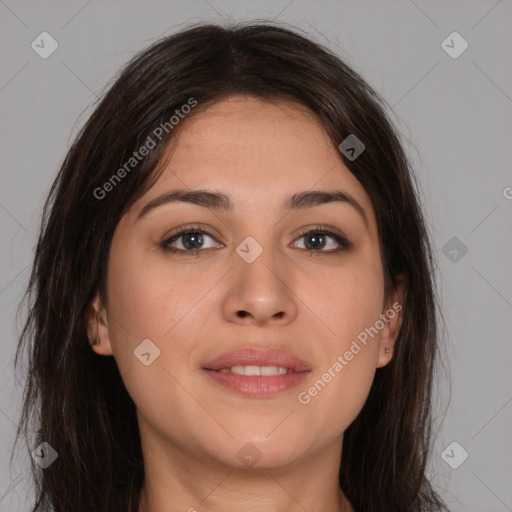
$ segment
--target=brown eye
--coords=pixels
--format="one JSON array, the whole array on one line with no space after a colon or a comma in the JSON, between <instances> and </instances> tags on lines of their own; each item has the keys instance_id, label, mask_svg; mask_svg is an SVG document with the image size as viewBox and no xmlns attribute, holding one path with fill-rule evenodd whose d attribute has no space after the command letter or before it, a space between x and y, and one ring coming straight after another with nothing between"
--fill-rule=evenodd
<instances>
[{"instance_id":1,"label":"brown eye","mask_svg":"<svg viewBox=\"0 0 512 512\"><path fill-rule=\"evenodd\" d=\"M162 242L161 246L166 251L177 253L188 253L194 255L205 249L216 248L222 247L210 234L204 231L196 229L187 229L181 231Z\"/></svg>"},{"instance_id":2,"label":"brown eye","mask_svg":"<svg viewBox=\"0 0 512 512\"><path fill-rule=\"evenodd\" d=\"M183 235L179 235L178 240L181 239L182 245L186 249L194 249L201 248L203 241L203 235L198 232L194 232Z\"/></svg>"},{"instance_id":3,"label":"brown eye","mask_svg":"<svg viewBox=\"0 0 512 512\"><path fill-rule=\"evenodd\" d=\"M352 244L344 237L330 231L317 229L307 231L301 234L300 238L294 243L294 247L312 252L316 252L333 253L348 249ZM302 243L299 241L304 240Z\"/></svg>"}]
</instances>

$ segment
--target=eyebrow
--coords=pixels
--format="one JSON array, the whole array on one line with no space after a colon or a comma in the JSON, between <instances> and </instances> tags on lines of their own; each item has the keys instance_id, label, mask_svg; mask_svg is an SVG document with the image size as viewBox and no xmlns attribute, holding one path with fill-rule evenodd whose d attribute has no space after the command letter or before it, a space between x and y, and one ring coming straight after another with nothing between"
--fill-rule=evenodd
<instances>
[{"instance_id":1,"label":"eyebrow","mask_svg":"<svg viewBox=\"0 0 512 512\"><path fill-rule=\"evenodd\" d=\"M234 208L234 204L229 196L220 192L214 192L206 190L193 190L177 189L165 193L153 199L142 208L137 217L138 220L153 210L169 203L180 202L188 203L219 211L224 211L231 212ZM288 197L283 204L282 208L283 212L287 212L291 210L297 209L301 210L328 203L335 202L341 202L350 205L360 214L364 221L366 226L368 226L366 215L364 209L355 199L345 192L339 190L329 191L323 191L316 190L296 193Z\"/></svg>"}]
</instances>

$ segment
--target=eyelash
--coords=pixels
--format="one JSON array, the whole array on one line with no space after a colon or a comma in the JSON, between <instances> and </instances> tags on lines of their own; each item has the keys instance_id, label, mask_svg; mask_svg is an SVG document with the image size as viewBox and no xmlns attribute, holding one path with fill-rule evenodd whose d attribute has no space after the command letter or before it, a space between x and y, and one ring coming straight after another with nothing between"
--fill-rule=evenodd
<instances>
[{"instance_id":1,"label":"eyelash","mask_svg":"<svg viewBox=\"0 0 512 512\"><path fill-rule=\"evenodd\" d=\"M333 250L325 251L310 249L301 249L299 250L310 252L310 256L321 255L333 255L350 249L353 244L343 236L332 231L327 226L317 225L314 229L308 228L303 229L294 243L307 235L314 234L321 234L333 238L340 246ZM174 248L170 245L181 237L190 234L197 234L206 235L214 239L213 235L199 226L195 227L179 227L171 236L160 243L161 248L167 253L177 254L181 256L201 256L199 254L209 249L186 250Z\"/></svg>"}]
</instances>

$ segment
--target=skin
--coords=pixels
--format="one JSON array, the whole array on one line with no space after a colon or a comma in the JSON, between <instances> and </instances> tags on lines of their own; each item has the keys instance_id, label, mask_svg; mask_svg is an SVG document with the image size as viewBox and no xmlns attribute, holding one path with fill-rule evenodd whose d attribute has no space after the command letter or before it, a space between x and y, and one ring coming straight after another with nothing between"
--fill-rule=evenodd
<instances>
[{"instance_id":1,"label":"skin","mask_svg":"<svg viewBox=\"0 0 512 512\"><path fill-rule=\"evenodd\" d=\"M300 105L236 96L220 101L181 122L180 131L169 148L167 165L158 180L123 217L115 230L109 260L106 299L95 298L89 325L90 338L102 341L92 349L99 355L115 357L128 392L136 404L146 475L140 512L199 511L291 512L300 511L352 511L352 507L339 489L338 478L344 432L362 409L377 369L389 363L401 321L399 313L306 405L296 398L324 374L362 331L373 324L401 295L386 297L375 216L369 196L343 163L337 149L314 116ZM247 398L221 388L201 370L203 362L226 352L247 347L271 347L286 350L309 363L312 370L302 385L269 398ZM136 219L143 207L159 195L178 188L218 191L230 196L235 206L230 212L179 202L165 204ZM350 203L332 202L284 214L280 209L286 197L298 191L342 189L360 204L367 221ZM164 252L160 244L178 228L200 222L213 238L203 235L203 252L196 256ZM353 247L337 253L327 253L340 245L328 236L324 248L306 251L307 236L300 236L301 228L314 228L322 223L348 238ZM249 235L261 245L263 253L251 264L243 260L234 249ZM150 339L160 350L160 356L146 367L133 354L143 339ZM236 454L247 442L255 444L262 458L248 469ZM187 236L175 240L174 247L183 249Z\"/></svg>"}]
</instances>

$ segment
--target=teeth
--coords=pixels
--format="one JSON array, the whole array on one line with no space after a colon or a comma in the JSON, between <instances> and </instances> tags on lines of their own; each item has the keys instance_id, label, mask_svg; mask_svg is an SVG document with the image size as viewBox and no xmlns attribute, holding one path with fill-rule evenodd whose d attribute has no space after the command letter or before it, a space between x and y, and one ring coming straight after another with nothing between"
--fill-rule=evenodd
<instances>
[{"instance_id":1,"label":"teeth","mask_svg":"<svg viewBox=\"0 0 512 512\"><path fill-rule=\"evenodd\" d=\"M259 367L261 366L247 366L237 365L230 368L224 368L219 371L225 373L231 372L239 375L252 376L267 376L282 375L287 373L287 368L283 367L269 366Z\"/></svg>"},{"instance_id":2,"label":"teeth","mask_svg":"<svg viewBox=\"0 0 512 512\"><path fill-rule=\"evenodd\" d=\"M288 368L281 367L271 366L267 366L265 367L261 367L260 370L260 374L264 376L281 375L286 374L288 370L286 369Z\"/></svg>"}]
</instances>

